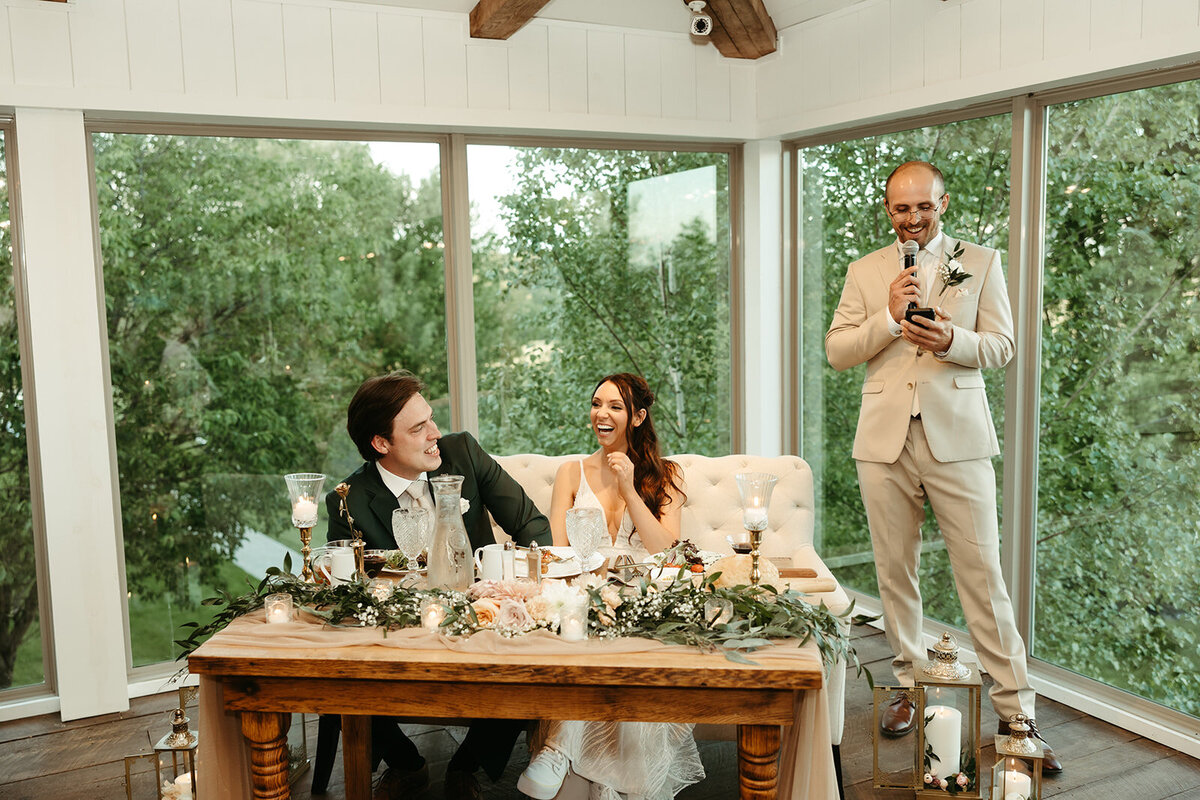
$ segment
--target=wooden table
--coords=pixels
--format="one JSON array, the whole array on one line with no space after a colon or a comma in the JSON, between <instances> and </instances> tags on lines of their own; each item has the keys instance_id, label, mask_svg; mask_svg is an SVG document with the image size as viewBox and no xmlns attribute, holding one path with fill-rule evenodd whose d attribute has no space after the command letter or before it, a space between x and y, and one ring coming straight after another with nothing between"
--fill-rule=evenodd
<instances>
[{"instance_id":1,"label":"wooden table","mask_svg":"<svg viewBox=\"0 0 1200 800\"><path fill-rule=\"evenodd\" d=\"M286 734L291 712L343 714L343 750L347 800L367 800L370 796L370 715L460 718L486 717L516 719L585 719L721 723L738 725L740 798L764 800L776 798L781 726L791 726L798 692L820 689L823 677L819 662L807 659L784 659L760 665L735 664L721 655L677 650L577 655L459 653L446 649L403 649L359 645L321 650L223 644L220 632L189 656L189 671L221 682L225 709L241 712L242 733L249 744L253 797L268 800L288 798Z\"/></svg>"}]
</instances>

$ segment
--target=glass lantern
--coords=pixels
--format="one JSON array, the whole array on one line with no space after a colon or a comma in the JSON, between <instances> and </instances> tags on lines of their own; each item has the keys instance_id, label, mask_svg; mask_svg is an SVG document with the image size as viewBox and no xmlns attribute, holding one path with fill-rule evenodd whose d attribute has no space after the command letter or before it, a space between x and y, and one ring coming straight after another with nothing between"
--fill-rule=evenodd
<instances>
[{"instance_id":1,"label":"glass lantern","mask_svg":"<svg viewBox=\"0 0 1200 800\"><path fill-rule=\"evenodd\" d=\"M946 632L934 647L935 659L915 663L915 686L910 688L877 687L875 691L875 788L903 788L915 791L917 798L943 798L951 795L962 800L982 798L979 771L980 745L980 713L982 682L979 671L974 665L959 661L957 642ZM890 739L881 734L879 723L884 711L898 693L906 693L915 710L916 735Z\"/></svg>"},{"instance_id":2,"label":"glass lantern","mask_svg":"<svg viewBox=\"0 0 1200 800\"><path fill-rule=\"evenodd\" d=\"M1042 800L1042 768L1044 749L1040 742L1031 735L1027 716L1020 714L1012 716L1009 726L1011 732L1007 735L997 735L995 739L996 761L992 773L992 800Z\"/></svg>"},{"instance_id":3,"label":"glass lantern","mask_svg":"<svg viewBox=\"0 0 1200 800\"><path fill-rule=\"evenodd\" d=\"M923 768L921 784L917 788L917 797L941 798L951 791L958 798L982 798L979 776L980 738L980 717L982 682L979 670L975 665L959 661L957 642L947 631L934 646L934 659L916 664L915 670L916 686L924 690L924 702L918 728L918 738Z\"/></svg>"}]
</instances>

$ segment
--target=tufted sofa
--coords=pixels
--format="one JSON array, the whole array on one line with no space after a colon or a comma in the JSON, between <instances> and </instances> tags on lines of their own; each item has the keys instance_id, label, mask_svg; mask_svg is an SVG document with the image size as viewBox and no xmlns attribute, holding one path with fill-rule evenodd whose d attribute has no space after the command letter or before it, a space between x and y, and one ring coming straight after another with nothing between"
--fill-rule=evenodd
<instances>
[{"instance_id":1,"label":"tufted sofa","mask_svg":"<svg viewBox=\"0 0 1200 800\"><path fill-rule=\"evenodd\" d=\"M813 604L822 602L836 614L849 608L849 598L813 548L814 498L812 473L806 462L795 456L764 457L745 455L714 457L686 454L669 457L683 468L686 498L681 514L681 534L701 549L726 553L732 552L725 538L731 532L742 530L741 505L735 474L748 471L765 472L778 476L769 509L769 525L764 537L761 553L769 557L791 559L792 567L807 567L816 571L818 579L811 584L825 590L809 592ZM518 482L542 512L549 514L555 474L560 465L581 456L547 456L535 454L496 456L497 462ZM845 668L834 668L827 682L832 742L836 745L841 742L844 720ZM710 726L697 726L697 737L719 735ZM505 541L508 536L493 523L497 541Z\"/></svg>"}]
</instances>

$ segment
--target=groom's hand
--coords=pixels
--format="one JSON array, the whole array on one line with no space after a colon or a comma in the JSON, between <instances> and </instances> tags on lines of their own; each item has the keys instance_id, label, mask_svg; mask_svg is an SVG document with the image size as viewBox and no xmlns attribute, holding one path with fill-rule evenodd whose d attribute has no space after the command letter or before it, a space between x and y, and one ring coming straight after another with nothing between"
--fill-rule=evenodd
<instances>
[{"instance_id":1,"label":"groom's hand","mask_svg":"<svg viewBox=\"0 0 1200 800\"><path fill-rule=\"evenodd\" d=\"M901 322L901 334L903 338L923 349L936 353L944 353L949 350L953 337L953 327L950 316L946 314L938 306L935 310L936 320L930 320L917 316Z\"/></svg>"}]
</instances>

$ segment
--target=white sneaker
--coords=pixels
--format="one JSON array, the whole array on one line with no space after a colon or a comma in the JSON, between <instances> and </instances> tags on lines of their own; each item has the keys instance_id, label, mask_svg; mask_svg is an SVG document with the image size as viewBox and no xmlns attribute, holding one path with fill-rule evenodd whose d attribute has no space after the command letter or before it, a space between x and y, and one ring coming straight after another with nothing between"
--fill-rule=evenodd
<instances>
[{"instance_id":1,"label":"white sneaker","mask_svg":"<svg viewBox=\"0 0 1200 800\"><path fill-rule=\"evenodd\" d=\"M552 800L558 793L569 770L569 760L566 755L550 747L545 747L532 759L517 781L517 788L527 796L536 800Z\"/></svg>"}]
</instances>

